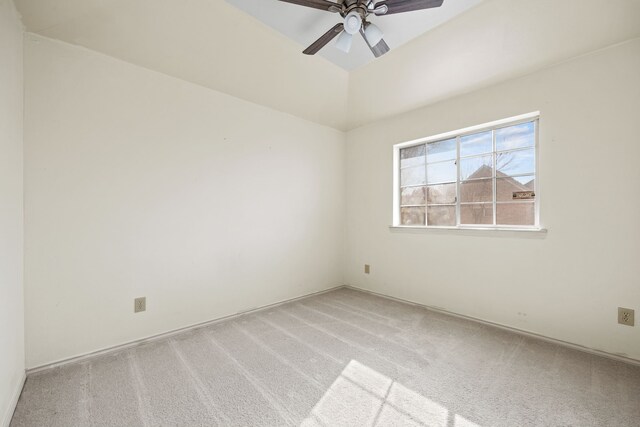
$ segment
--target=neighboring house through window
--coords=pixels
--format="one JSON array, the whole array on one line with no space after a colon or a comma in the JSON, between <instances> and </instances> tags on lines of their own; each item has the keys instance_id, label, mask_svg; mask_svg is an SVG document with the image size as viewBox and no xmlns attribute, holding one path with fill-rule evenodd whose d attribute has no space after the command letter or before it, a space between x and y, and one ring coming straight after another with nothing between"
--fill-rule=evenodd
<instances>
[{"instance_id":1,"label":"neighboring house through window","mask_svg":"<svg viewBox=\"0 0 640 427\"><path fill-rule=\"evenodd\" d=\"M534 229L539 228L539 216L537 186L537 152L538 112L443 134L394 146L394 226L466 228L519 228Z\"/></svg>"}]
</instances>

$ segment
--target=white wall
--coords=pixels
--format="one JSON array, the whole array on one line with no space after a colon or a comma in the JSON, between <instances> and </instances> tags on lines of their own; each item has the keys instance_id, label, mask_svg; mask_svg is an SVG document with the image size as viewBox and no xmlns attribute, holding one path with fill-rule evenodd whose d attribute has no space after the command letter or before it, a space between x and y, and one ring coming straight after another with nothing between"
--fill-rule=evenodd
<instances>
[{"instance_id":1,"label":"white wall","mask_svg":"<svg viewBox=\"0 0 640 427\"><path fill-rule=\"evenodd\" d=\"M640 329L615 324L615 308L620 305L640 309L636 259L640 248L640 225L635 220L640 202L633 198L640 176L634 160L640 154L633 125L639 106L640 49L638 40L434 105L343 133L90 51L29 34L25 54L25 267L27 366L32 367L344 283L354 285L588 346L640 358ZM394 143L537 110L541 110L541 195L543 224L550 229L549 235L438 232L394 233L387 228L391 221L391 147ZM415 78L434 52L410 56L431 43L422 39L356 72L351 77L351 119L359 123L429 103L433 85L415 85ZM266 92L257 102L341 127L307 105L338 97L344 105L346 81L342 78L320 97L297 90L307 85L300 79L282 100L287 108L273 104L283 92ZM113 25L95 1L88 21ZM134 315L131 304L136 296L148 297L148 312ZM549 61L572 53L552 49ZM98 42L114 31L96 28ZM362 275L363 263L372 263L372 275ZM530 275L513 277L513 270L531 269ZM638 4L616 0L635 12ZM621 17L615 8L605 23ZM634 17L625 15L623 33ZM436 40L450 30L436 29ZM348 228L346 262L343 241ZM594 9L575 18L593 17ZM168 54L166 64L180 64ZM283 65L272 60L273 71ZM344 117L342 106L333 113ZM242 81L240 73L229 81Z\"/></svg>"},{"instance_id":2,"label":"white wall","mask_svg":"<svg viewBox=\"0 0 640 427\"><path fill-rule=\"evenodd\" d=\"M35 366L335 286L343 283L342 270L345 203L345 137L344 133L80 48L28 34L25 43L25 265L27 367ZM147 313L133 314L133 298L147 296Z\"/></svg>"},{"instance_id":3,"label":"white wall","mask_svg":"<svg viewBox=\"0 0 640 427\"><path fill-rule=\"evenodd\" d=\"M640 359L640 328L617 325L617 306L630 307L640 313L640 233L638 189L640 185L638 113L640 109L640 38L582 57L545 70L353 130L348 134L347 163L348 234L346 280L348 284L556 338L589 347ZM430 231L424 232L393 232L388 228L392 219L392 144L538 110L541 111L539 176L542 223L549 229L548 235L489 232ZM364 263L371 263L371 275L363 275Z\"/></svg>"},{"instance_id":4,"label":"white wall","mask_svg":"<svg viewBox=\"0 0 640 427\"><path fill-rule=\"evenodd\" d=\"M23 380L25 364L24 355L23 252L23 110L22 41L22 25L12 2L8 0L0 0L0 426L8 425Z\"/></svg>"}]
</instances>

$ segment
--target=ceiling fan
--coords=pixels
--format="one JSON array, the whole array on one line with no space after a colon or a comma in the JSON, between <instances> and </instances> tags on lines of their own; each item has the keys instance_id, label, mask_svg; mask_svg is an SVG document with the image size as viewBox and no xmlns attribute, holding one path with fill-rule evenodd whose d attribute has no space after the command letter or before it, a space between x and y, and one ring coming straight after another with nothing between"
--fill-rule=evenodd
<instances>
[{"instance_id":1,"label":"ceiling fan","mask_svg":"<svg viewBox=\"0 0 640 427\"><path fill-rule=\"evenodd\" d=\"M378 16L382 16L425 9L440 7L445 0L336 0L336 2L327 0L279 0L285 2L340 14L344 21L333 27L302 52L307 55L314 55L337 36L336 47L346 53L350 51L354 35L359 32L373 53L375 57L379 57L391 50L384 40L382 31L375 25L367 21L367 17L371 14Z\"/></svg>"}]
</instances>

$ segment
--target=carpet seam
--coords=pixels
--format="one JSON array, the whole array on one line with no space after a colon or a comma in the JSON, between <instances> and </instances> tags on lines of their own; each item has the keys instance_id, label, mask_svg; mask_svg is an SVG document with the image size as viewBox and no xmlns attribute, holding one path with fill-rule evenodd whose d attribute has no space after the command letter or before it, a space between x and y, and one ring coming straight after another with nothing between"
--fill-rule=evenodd
<instances>
[{"instance_id":1,"label":"carpet seam","mask_svg":"<svg viewBox=\"0 0 640 427\"><path fill-rule=\"evenodd\" d=\"M225 356L234 364L236 368L247 380L265 399L285 422L291 425L295 425L294 414L292 414L285 404L281 402L279 398L261 384L261 381L253 376L238 360L234 358L224 346L218 342L216 338L210 333L206 333L210 343L215 347L219 348Z\"/></svg>"}]
</instances>

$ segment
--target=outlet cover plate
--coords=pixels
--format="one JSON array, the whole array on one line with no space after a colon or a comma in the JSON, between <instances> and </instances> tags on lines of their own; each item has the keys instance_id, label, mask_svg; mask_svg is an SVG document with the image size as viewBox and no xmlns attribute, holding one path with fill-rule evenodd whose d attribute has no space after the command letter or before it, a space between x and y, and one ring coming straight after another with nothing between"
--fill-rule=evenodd
<instances>
[{"instance_id":1,"label":"outlet cover plate","mask_svg":"<svg viewBox=\"0 0 640 427\"><path fill-rule=\"evenodd\" d=\"M634 326L634 310L632 309L619 307L618 310L618 323L624 325L630 326Z\"/></svg>"},{"instance_id":2,"label":"outlet cover plate","mask_svg":"<svg viewBox=\"0 0 640 427\"><path fill-rule=\"evenodd\" d=\"M366 274L370 274L370 265L366 264L364 266L364 273Z\"/></svg>"},{"instance_id":3,"label":"outlet cover plate","mask_svg":"<svg viewBox=\"0 0 640 427\"><path fill-rule=\"evenodd\" d=\"M134 313L142 312L146 311L146 297L141 297L139 298L135 298L134 301Z\"/></svg>"}]
</instances>

